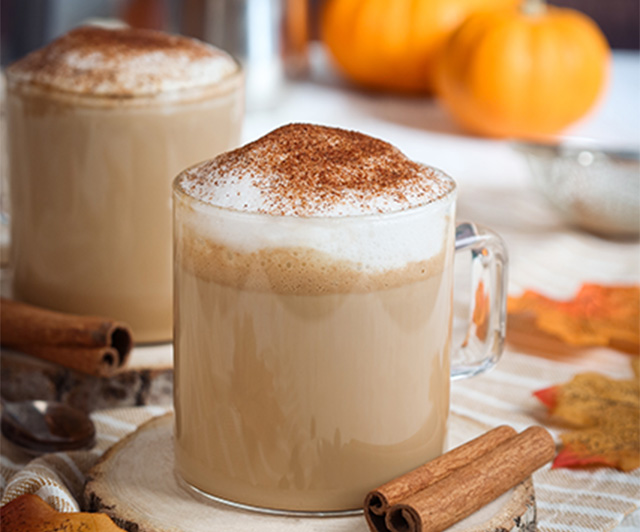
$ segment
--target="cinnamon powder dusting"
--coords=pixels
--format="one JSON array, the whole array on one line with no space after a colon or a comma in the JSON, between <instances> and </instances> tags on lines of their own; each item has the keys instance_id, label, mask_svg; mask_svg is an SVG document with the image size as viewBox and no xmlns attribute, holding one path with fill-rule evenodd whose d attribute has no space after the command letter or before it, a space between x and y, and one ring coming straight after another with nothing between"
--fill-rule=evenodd
<instances>
[{"instance_id":1,"label":"cinnamon powder dusting","mask_svg":"<svg viewBox=\"0 0 640 532\"><path fill-rule=\"evenodd\" d=\"M262 138L239 149L229 152L186 172L182 177L181 186L188 194L208 203L240 210L281 215L315 216L353 215L397 211L431 202L445 196L456 187L452 179L437 170L410 160L399 150L387 142L353 131L307 124L291 124L275 130Z\"/></svg>"},{"instance_id":2,"label":"cinnamon powder dusting","mask_svg":"<svg viewBox=\"0 0 640 532\"><path fill-rule=\"evenodd\" d=\"M83 26L70 31L43 48L32 52L8 68L9 81L33 83L61 90L77 93L91 93L122 96L149 94L190 86L197 86L218 81L237 68L234 62L225 52L194 39L151 30L135 28L110 29L93 26Z\"/></svg>"},{"instance_id":3,"label":"cinnamon powder dusting","mask_svg":"<svg viewBox=\"0 0 640 532\"><path fill-rule=\"evenodd\" d=\"M109 29L93 26L84 26L73 30L59 38L47 51L40 59L47 55L63 55L72 51L86 55L98 52L109 58L121 58L159 51L181 54L190 59L196 59L209 56L211 52L207 47L194 40L153 30L128 28L118 29ZM46 65L38 64L37 67L41 68Z\"/></svg>"}]
</instances>

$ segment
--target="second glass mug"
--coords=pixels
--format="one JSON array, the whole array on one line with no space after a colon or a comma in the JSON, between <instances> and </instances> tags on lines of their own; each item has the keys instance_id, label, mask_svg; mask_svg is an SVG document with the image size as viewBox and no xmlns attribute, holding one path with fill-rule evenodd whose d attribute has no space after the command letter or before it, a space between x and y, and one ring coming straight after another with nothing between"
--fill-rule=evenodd
<instances>
[{"instance_id":1,"label":"second glass mug","mask_svg":"<svg viewBox=\"0 0 640 532\"><path fill-rule=\"evenodd\" d=\"M492 367L501 355L505 331L507 255L501 238L468 222L455 226L455 189L440 200L400 212L331 218L279 216L241 212L204 203L185 192L179 175L174 182L175 374L175 453L177 473L188 485L212 498L241 507L279 513L313 515L351 513L360 509L367 492L445 452L448 426L450 380L474 375ZM482 321L470 320L466 346L451 350L454 251L471 251L474 295L482 288ZM353 260L326 262L337 242L354 244L354 248L342 248ZM404 261L416 245L431 252L429 261ZM396 256L401 264L378 275L375 266ZM251 242L260 242L260 249L251 249Z\"/></svg>"},{"instance_id":2,"label":"second glass mug","mask_svg":"<svg viewBox=\"0 0 640 532\"><path fill-rule=\"evenodd\" d=\"M8 140L11 186L11 261L14 272L12 287L14 297L25 302L68 313L111 317L130 325L137 343L168 342L172 337L172 239L170 191L174 175L187 166L239 145L244 111L244 75L240 66L229 57L235 68L226 76L207 85L122 97L90 92L75 93L23 81L9 70L7 100ZM127 47L115 44L118 52Z\"/></svg>"}]
</instances>

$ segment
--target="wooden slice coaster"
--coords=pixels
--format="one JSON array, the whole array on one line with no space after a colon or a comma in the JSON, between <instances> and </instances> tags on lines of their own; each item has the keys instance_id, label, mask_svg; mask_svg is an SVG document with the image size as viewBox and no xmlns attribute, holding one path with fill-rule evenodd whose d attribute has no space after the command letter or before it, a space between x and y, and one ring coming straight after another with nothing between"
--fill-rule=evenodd
<instances>
[{"instance_id":1,"label":"wooden slice coaster","mask_svg":"<svg viewBox=\"0 0 640 532\"><path fill-rule=\"evenodd\" d=\"M168 406L172 404L173 383L172 350L171 344L156 345L137 347L133 350L128 364L112 377L103 378L85 374L32 356L2 348L0 359L0 387L4 398L13 401L38 399L62 402L87 411L109 408L146 405L150 404Z\"/></svg>"},{"instance_id":2,"label":"wooden slice coaster","mask_svg":"<svg viewBox=\"0 0 640 532\"><path fill-rule=\"evenodd\" d=\"M209 500L184 486L174 473L173 438L173 413L151 420L110 449L90 472L84 495L85 510L108 513L119 526L130 532L175 532L181 530L196 532L239 532L259 530L278 532L305 532L309 531L346 532L366 532L368 529L363 515L344 517L284 517L241 510ZM461 532L524 532L535 529L536 509L532 479L528 479L477 512L449 529ZM489 429L474 421L453 414L451 420L451 448Z\"/></svg>"}]
</instances>

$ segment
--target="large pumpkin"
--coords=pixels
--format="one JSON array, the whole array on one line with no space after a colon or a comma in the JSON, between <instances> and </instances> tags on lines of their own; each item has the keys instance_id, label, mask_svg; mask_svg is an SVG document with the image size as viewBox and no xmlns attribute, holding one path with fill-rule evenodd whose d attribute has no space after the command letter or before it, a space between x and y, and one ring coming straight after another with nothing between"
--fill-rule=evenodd
<instances>
[{"instance_id":1,"label":"large pumpkin","mask_svg":"<svg viewBox=\"0 0 640 532\"><path fill-rule=\"evenodd\" d=\"M593 21L575 10L548 7L542 0L527 0L520 9L479 14L469 17L451 37L441 53L438 71L438 93L443 103L465 128L478 134L500 137L542 137L555 134L584 115L595 103L604 86L607 76L610 52L606 39Z\"/></svg>"},{"instance_id":2,"label":"large pumpkin","mask_svg":"<svg viewBox=\"0 0 640 532\"><path fill-rule=\"evenodd\" d=\"M338 66L349 79L369 88L415 92L431 92L434 88L434 73L435 59L442 45L450 34L469 14L480 11L515 5L517 0L327 0L322 11L321 24L322 38Z\"/></svg>"}]
</instances>

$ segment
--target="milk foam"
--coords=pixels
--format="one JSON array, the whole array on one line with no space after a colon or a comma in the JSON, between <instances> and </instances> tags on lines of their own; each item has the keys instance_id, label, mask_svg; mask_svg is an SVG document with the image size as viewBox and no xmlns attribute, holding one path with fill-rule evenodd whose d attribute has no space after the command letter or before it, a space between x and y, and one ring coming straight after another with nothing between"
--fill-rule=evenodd
<instances>
[{"instance_id":1,"label":"milk foam","mask_svg":"<svg viewBox=\"0 0 640 532\"><path fill-rule=\"evenodd\" d=\"M425 177L423 182L410 184L404 190L384 190L377 194L371 192L345 188L334 201L324 203L320 197L312 204L301 198L284 198L280 196L274 198L271 186L261 187L255 185L259 181L264 183L277 176L266 176L250 170L240 171L229 170L206 163L201 167L188 170L181 180L181 188L191 196L211 205L247 212L292 216L342 217L397 212L430 202L445 195L451 188L451 179L436 168L424 167L420 173ZM201 172L208 164L209 169L204 180Z\"/></svg>"},{"instance_id":2,"label":"milk foam","mask_svg":"<svg viewBox=\"0 0 640 532\"><path fill-rule=\"evenodd\" d=\"M319 252L336 261L346 261L364 274L377 273L404 268L411 263L427 262L440 257L444 259L447 244L452 246L455 213L454 192L444 198L417 208L392 213L345 217L315 217L273 216L232 210L213 206L182 195L174 196L179 219L201 238L201 242L206 241L225 246L234 251L248 254L265 250L308 248ZM428 264L441 269L443 261L439 260Z\"/></svg>"},{"instance_id":3,"label":"milk foam","mask_svg":"<svg viewBox=\"0 0 640 532\"><path fill-rule=\"evenodd\" d=\"M404 267L408 264L426 261L441 254L445 243L450 241L454 212L455 182L439 170L412 162L391 145L361 134L328 127L294 124L279 129L248 145L186 170L176 180L177 200L189 205L189 211L178 215L204 237L239 252L249 253L266 249L311 248L335 259L349 261L356 267L377 272Z\"/></svg>"},{"instance_id":4,"label":"milk foam","mask_svg":"<svg viewBox=\"0 0 640 532\"><path fill-rule=\"evenodd\" d=\"M189 195L209 204L241 211L276 215L310 217L337 217L396 212L432 202L445 196L456 187L454 181L441 171L412 161L390 144L357 132L306 124L291 124L277 129L252 143L186 170L179 180L180 188Z\"/></svg>"},{"instance_id":5,"label":"milk foam","mask_svg":"<svg viewBox=\"0 0 640 532\"><path fill-rule=\"evenodd\" d=\"M218 83L238 71L237 63L226 53L212 46L190 38L165 34L157 31L134 29L110 29L88 26L75 29L54 41L47 46L30 54L10 67L7 72L10 83L17 84L35 84L65 92L106 96L147 96L203 87Z\"/></svg>"}]
</instances>

